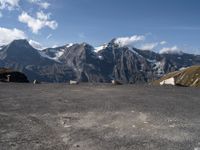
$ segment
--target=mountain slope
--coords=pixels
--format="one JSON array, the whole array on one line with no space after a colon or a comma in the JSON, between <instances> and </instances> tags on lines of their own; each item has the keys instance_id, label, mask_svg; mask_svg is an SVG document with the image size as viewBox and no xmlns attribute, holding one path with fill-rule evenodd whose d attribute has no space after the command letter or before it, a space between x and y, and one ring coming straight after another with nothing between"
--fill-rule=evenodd
<instances>
[{"instance_id":1,"label":"mountain slope","mask_svg":"<svg viewBox=\"0 0 200 150\"><path fill-rule=\"evenodd\" d=\"M30 65L28 64L37 65L44 65L50 63L51 61L43 57L42 58L38 51L39 50L34 49L28 42L27 40L15 40L8 45L4 47L3 48L0 52L0 60L4 60L2 61L7 62L19 63L25 65Z\"/></svg>"},{"instance_id":2,"label":"mountain slope","mask_svg":"<svg viewBox=\"0 0 200 150\"><path fill-rule=\"evenodd\" d=\"M184 86L200 87L200 65L197 66L194 66L184 69L180 71L176 71L168 74L163 77L160 79L154 82L154 84L158 84L157 85L164 83L162 82L173 78L175 83L175 85Z\"/></svg>"},{"instance_id":3,"label":"mountain slope","mask_svg":"<svg viewBox=\"0 0 200 150\"><path fill-rule=\"evenodd\" d=\"M101 66L104 74L111 78L112 79L118 80L122 82L129 83L134 83L138 81L141 82L147 82L147 75L143 72L148 72L150 69L150 67L148 63L145 58L141 56L133 49L126 47L120 47L112 42L108 44L108 45L106 48L98 52L98 54L102 57L103 63Z\"/></svg>"},{"instance_id":4,"label":"mountain slope","mask_svg":"<svg viewBox=\"0 0 200 150\"><path fill-rule=\"evenodd\" d=\"M57 62L51 59L49 59L40 55L39 51L35 49L29 44L27 40L15 40L8 45L4 47L3 48L0 52L0 67L11 68L15 70L17 70L26 74L30 80L39 79L37 80L50 81L55 77L52 78L55 72L54 71L55 67L53 66L57 65Z\"/></svg>"},{"instance_id":5,"label":"mountain slope","mask_svg":"<svg viewBox=\"0 0 200 150\"><path fill-rule=\"evenodd\" d=\"M102 82L104 81L104 77L102 76L102 72L100 67L100 63L101 61L96 53L93 51L94 49L93 47L86 43L81 43L83 44L75 44L67 49L59 59L62 63L73 68L76 74L76 80L82 81L85 82Z\"/></svg>"}]
</instances>

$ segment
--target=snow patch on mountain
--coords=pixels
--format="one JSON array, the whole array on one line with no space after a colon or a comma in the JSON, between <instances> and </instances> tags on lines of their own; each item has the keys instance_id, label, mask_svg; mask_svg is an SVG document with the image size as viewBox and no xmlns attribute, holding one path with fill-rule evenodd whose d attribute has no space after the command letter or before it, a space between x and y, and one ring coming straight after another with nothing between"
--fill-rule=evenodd
<instances>
[{"instance_id":1,"label":"snow patch on mountain","mask_svg":"<svg viewBox=\"0 0 200 150\"><path fill-rule=\"evenodd\" d=\"M153 60L149 59L148 59L146 60L151 63L156 63L158 61L154 59Z\"/></svg>"},{"instance_id":2,"label":"snow patch on mountain","mask_svg":"<svg viewBox=\"0 0 200 150\"><path fill-rule=\"evenodd\" d=\"M60 61L53 58L47 55L42 51L38 51L38 52L41 56L42 57L53 60L59 62L60 62Z\"/></svg>"},{"instance_id":3,"label":"snow patch on mountain","mask_svg":"<svg viewBox=\"0 0 200 150\"><path fill-rule=\"evenodd\" d=\"M157 71L157 75L160 76L161 76L165 73L164 70L164 65L166 64L162 63L164 62L158 61L154 63L154 65L153 69Z\"/></svg>"},{"instance_id":4,"label":"snow patch on mountain","mask_svg":"<svg viewBox=\"0 0 200 150\"><path fill-rule=\"evenodd\" d=\"M64 53L64 49L60 49L62 50L56 52L54 49L49 50L52 52L55 52L55 57L51 57L47 55L44 51L38 51L39 53L42 57L50 59L55 61L60 62L59 59L63 54Z\"/></svg>"},{"instance_id":5,"label":"snow patch on mountain","mask_svg":"<svg viewBox=\"0 0 200 150\"><path fill-rule=\"evenodd\" d=\"M96 52L96 53L106 48L107 48L107 46L109 45L105 44L104 45L97 47L94 48L94 52Z\"/></svg>"},{"instance_id":6,"label":"snow patch on mountain","mask_svg":"<svg viewBox=\"0 0 200 150\"><path fill-rule=\"evenodd\" d=\"M71 44L67 44L66 47L67 48L69 48L73 46L75 44L73 43L69 43Z\"/></svg>"},{"instance_id":7,"label":"snow patch on mountain","mask_svg":"<svg viewBox=\"0 0 200 150\"><path fill-rule=\"evenodd\" d=\"M66 49L71 47L75 44L71 43L69 45L68 43L65 47L61 48L57 47L49 49L50 52L53 53L54 53L54 57L51 57L47 55L44 51L39 51L39 52L41 56L49 59L54 60L58 62L60 62L59 59L64 53Z\"/></svg>"},{"instance_id":8,"label":"snow patch on mountain","mask_svg":"<svg viewBox=\"0 0 200 150\"><path fill-rule=\"evenodd\" d=\"M0 46L0 50L2 50L4 46Z\"/></svg>"},{"instance_id":9,"label":"snow patch on mountain","mask_svg":"<svg viewBox=\"0 0 200 150\"><path fill-rule=\"evenodd\" d=\"M29 44L34 48L38 50L41 50L46 48L44 47L38 42L33 40L29 40Z\"/></svg>"},{"instance_id":10,"label":"snow patch on mountain","mask_svg":"<svg viewBox=\"0 0 200 150\"><path fill-rule=\"evenodd\" d=\"M58 51L55 52L55 57L53 57L54 60L59 60L60 57L62 56L67 48L70 48L71 47L75 44L71 43L66 45L65 48L61 49ZM65 48L66 48L66 49Z\"/></svg>"},{"instance_id":11,"label":"snow patch on mountain","mask_svg":"<svg viewBox=\"0 0 200 150\"><path fill-rule=\"evenodd\" d=\"M52 58L55 60L57 60L64 54L65 50L66 49L61 49L55 53L55 57Z\"/></svg>"},{"instance_id":12,"label":"snow patch on mountain","mask_svg":"<svg viewBox=\"0 0 200 150\"><path fill-rule=\"evenodd\" d=\"M134 50L135 49L129 46L128 49L129 50L139 57L141 58L145 58L144 57Z\"/></svg>"},{"instance_id":13,"label":"snow patch on mountain","mask_svg":"<svg viewBox=\"0 0 200 150\"><path fill-rule=\"evenodd\" d=\"M98 58L101 60L105 59L102 57L104 56L99 55Z\"/></svg>"}]
</instances>

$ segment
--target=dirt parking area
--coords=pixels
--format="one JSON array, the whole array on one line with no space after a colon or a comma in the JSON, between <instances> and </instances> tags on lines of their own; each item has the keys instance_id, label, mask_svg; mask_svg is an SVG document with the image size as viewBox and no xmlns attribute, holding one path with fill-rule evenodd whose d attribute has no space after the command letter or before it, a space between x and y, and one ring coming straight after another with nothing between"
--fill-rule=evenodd
<instances>
[{"instance_id":1,"label":"dirt parking area","mask_svg":"<svg viewBox=\"0 0 200 150\"><path fill-rule=\"evenodd\" d=\"M157 87L145 85L128 85L114 86L107 84L92 85L92 84L71 85L61 84L42 84L38 85L26 84L10 84L0 83L0 150L200 150L200 89L177 87Z\"/></svg>"}]
</instances>

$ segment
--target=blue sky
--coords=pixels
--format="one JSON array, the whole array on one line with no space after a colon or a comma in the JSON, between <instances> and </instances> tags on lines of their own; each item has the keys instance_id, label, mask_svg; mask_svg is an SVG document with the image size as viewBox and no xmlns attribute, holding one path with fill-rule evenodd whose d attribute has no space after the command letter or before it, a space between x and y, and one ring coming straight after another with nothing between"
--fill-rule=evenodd
<instances>
[{"instance_id":1,"label":"blue sky","mask_svg":"<svg viewBox=\"0 0 200 150\"><path fill-rule=\"evenodd\" d=\"M138 48L148 48L156 51L165 50L181 50L186 52L200 54L200 0L0 0L0 34L5 36L0 36L0 44L8 42L12 39L8 35L18 38L23 37L39 43L43 46L47 46L60 45L68 43L81 42L88 42L94 46L98 46L109 41L114 38L119 37L143 36L144 38L131 44Z\"/></svg>"}]
</instances>

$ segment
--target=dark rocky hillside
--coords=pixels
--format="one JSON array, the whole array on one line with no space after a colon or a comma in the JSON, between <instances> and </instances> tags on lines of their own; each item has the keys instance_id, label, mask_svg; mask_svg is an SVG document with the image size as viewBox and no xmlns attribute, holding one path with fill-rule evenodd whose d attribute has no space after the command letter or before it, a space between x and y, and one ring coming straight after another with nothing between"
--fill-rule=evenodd
<instances>
[{"instance_id":1,"label":"dark rocky hillside","mask_svg":"<svg viewBox=\"0 0 200 150\"><path fill-rule=\"evenodd\" d=\"M29 82L25 74L22 73L17 71L12 71L14 70L4 68L0 68L0 82L14 82L27 83Z\"/></svg>"}]
</instances>

